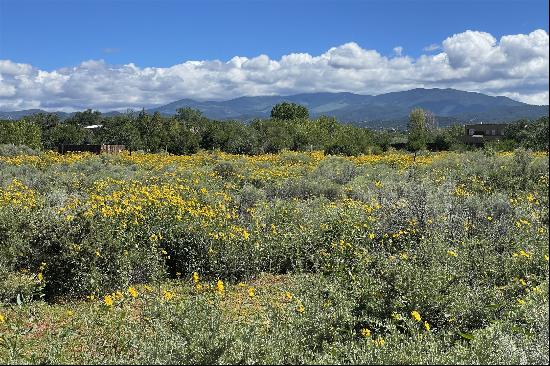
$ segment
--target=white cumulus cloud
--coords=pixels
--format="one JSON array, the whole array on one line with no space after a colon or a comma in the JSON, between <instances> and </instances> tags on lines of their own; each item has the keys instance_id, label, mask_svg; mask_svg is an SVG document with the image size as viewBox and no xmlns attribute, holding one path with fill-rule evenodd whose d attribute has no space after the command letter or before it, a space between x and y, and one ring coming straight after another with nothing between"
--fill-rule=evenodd
<instances>
[{"instance_id":1,"label":"white cumulus cloud","mask_svg":"<svg viewBox=\"0 0 550 366\"><path fill-rule=\"evenodd\" d=\"M283 95L308 92L350 92L373 95L419 87L429 88L436 87L482 92L491 95L502 95L532 104L548 104L549 70L549 37L547 31L538 29L528 34L505 35L499 39L488 33L469 30L449 37L441 42L441 46L431 45L424 50L438 52L413 58L403 54L403 47L395 47L393 56L385 56L376 50L366 49L353 42L331 48L322 54L292 53L275 60L266 55L251 58L236 56L227 61L213 60L188 61L168 67L139 67L132 63L124 65L111 65L102 60L87 60L74 67L66 67L51 71L41 70L28 64L16 63L9 60L0 60L0 110L18 110L32 108L69 111L90 108L105 110L149 107L187 98L202 100L224 100L246 95Z\"/></svg>"}]
</instances>

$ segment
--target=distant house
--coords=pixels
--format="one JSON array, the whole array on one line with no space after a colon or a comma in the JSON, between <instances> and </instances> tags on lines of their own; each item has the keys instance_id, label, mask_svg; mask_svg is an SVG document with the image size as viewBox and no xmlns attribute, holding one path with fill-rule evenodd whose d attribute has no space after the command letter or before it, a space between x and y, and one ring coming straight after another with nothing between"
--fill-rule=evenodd
<instances>
[{"instance_id":1,"label":"distant house","mask_svg":"<svg viewBox=\"0 0 550 366\"><path fill-rule=\"evenodd\" d=\"M93 125L85 126L84 128L92 130L95 129L103 127L104 126L99 124L95 124Z\"/></svg>"},{"instance_id":2,"label":"distant house","mask_svg":"<svg viewBox=\"0 0 550 366\"><path fill-rule=\"evenodd\" d=\"M482 144L488 141L492 141L501 139L505 137L505 130L508 124L469 124L465 125L465 135L463 136L463 140L465 143L478 144Z\"/></svg>"},{"instance_id":3,"label":"distant house","mask_svg":"<svg viewBox=\"0 0 550 366\"><path fill-rule=\"evenodd\" d=\"M89 144L82 144L78 145L70 144L59 144L58 147L58 153L63 154L70 152L91 152L96 154L105 153L113 154L121 152L126 147L123 145L109 145L103 144L99 145Z\"/></svg>"}]
</instances>

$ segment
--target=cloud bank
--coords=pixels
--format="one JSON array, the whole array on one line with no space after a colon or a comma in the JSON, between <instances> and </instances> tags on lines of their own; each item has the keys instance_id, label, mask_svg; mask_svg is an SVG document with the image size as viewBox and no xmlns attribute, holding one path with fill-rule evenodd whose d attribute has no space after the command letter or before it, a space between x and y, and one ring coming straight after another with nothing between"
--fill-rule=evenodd
<instances>
[{"instance_id":1,"label":"cloud bank","mask_svg":"<svg viewBox=\"0 0 550 366\"><path fill-rule=\"evenodd\" d=\"M149 107L168 103L183 98L202 100L225 100L241 96L276 95L315 92L339 92L343 91L372 95L421 87L428 88L439 87L481 92L491 95L502 95L531 104L548 104L549 91L549 37L547 31L539 29L527 34L505 35L498 40L489 33L469 30L444 39L440 47L431 44L425 50L441 50L437 53L413 58L403 54L403 48L397 46L391 56L384 56L375 50L364 49L352 42L331 48L317 57L306 53L291 53L276 61L263 54L253 58L235 56L226 62L218 60L188 61L167 68L147 67L141 68L132 63L124 65L110 65L101 60L87 60L75 67L67 67L51 71L40 70L29 64L15 63L9 60L0 60L0 110L17 110L35 108L70 111L88 108L106 110Z\"/></svg>"}]
</instances>

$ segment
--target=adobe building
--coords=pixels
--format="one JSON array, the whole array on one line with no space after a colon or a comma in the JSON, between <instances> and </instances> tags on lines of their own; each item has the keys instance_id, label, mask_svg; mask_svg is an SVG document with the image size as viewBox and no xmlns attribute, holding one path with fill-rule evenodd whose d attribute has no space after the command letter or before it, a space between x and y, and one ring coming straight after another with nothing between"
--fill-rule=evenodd
<instances>
[{"instance_id":1,"label":"adobe building","mask_svg":"<svg viewBox=\"0 0 550 366\"><path fill-rule=\"evenodd\" d=\"M478 144L483 144L488 141L491 141L503 139L505 136L505 130L508 124L490 124L492 123L485 124L482 123L478 124L469 124L465 125L465 135L463 136L463 140L465 143Z\"/></svg>"}]
</instances>

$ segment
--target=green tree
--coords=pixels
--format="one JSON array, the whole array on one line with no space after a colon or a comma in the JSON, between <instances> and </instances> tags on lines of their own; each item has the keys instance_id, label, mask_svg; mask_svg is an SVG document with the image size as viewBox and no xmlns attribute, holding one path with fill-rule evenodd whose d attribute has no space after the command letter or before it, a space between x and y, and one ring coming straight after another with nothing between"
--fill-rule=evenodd
<instances>
[{"instance_id":1,"label":"green tree","mask_svg":"<svg viewBox=\"0 0 550 366\"><path fill-rule=\"evenodd\" d=\"M87 126L94 125L102 123L102 117L101 112L97 111L92 111L90 108L85 111L81 112L77 112L72 116L65 121L65 123L74 124L82 126Z\"/></svg>"},{"instance_id":2,"label":"green tree","mask_svg":"<svg viewBox=\"0 0 550 366\"><path fill-rule=\"evenodd\" d=\"M425 111L420 108L416 108L411 111L409 116L408 129L408 136L407 147L410 151L414 152L414 160L416 157L418 151L426 149L428 138L428 129L426 123L426 118Z\"/></svg>"},{"instance_id":3,"label":"green tree","mask_svg":"<svg viewBox=\"0 0 550 366\"><path fill-rule=\"evenodd\" d=\"M527 147L531 148L535 150L549 150L549 116L545 116L538 119L529 125L529 135L527 139Z\"/></svg>"},{"instance_id":4,"label":"green tree","mask_svg":"<svg viewBox=\"0 0 550 366\"><path fill-rule=\"evenodd\" d=\"M200 136L193 128L189 128L176 118L170 118L167 122L168 141L166 146L169 153L180 155L183 154L193 154L199 150Z\"/></svg>"},{"instance_id":5,"label":"green tree","mask_svg":"<svg viewBox=\"0 0 550 366\"><path fill-rule=\"evenodd\" d=\"M271 116L273 119L284 120L309 119L309 113L307 108L301 105L294 103L284 102L275 105L271 111Z\"/></svg>"},{"instance_id":6,"label":"green tree","mask_svg":"<svg viewBox=\"0 0 550 366\"><path fill-rule=\"evenodd\" d=\"M50 146L45 146L48 148L54 148L60 144L83 144L90 139L90 131L78 125L72 124L62 123L52 128L49 136L49 140Z\"/></svg>"},{"instance_id":7,"label":"green tree","mask_svg":"<svg viewBox=\"0 0 550 366\"><path fill-rule=\"evenodd\" d=\"M142 141L140 132L138 128L137 120L133 116L124 114L105 119L101 128L98 132L99 137L98 142L105 144L118 144L125 145L125 148L131 152L142 148Z\"/></svg>"},{"instance_id":8,"label":"green tree","mask_svg":"<svg viewBox=\"0 0 550 366\"><path fill-rule=\"evenodd\" d=\"M0 121L0 144L25 145L35 149L40 149L42 144L41 137L41 130L39 126L34 123L28 121L24 120L10 121Z\"/></svg>"},{"instance_id":9,"label":"green tree","mask_svg":"<svg viewBox=\"0 0 550 366\"><path fill-rule=\"evenodd\" d=\"M546 116L533 121L529 121L524 119L511 123L506 127L505 132L506 138L512 140L515 144L516 147L520 146L525 148L529 148L535 150L548 150L549 142L549 118Z\"/></svg>"},{"instance_id":10,"label":"green tree","mask_svg":"<svg viewBox=\"0 0 550 366\"><path fill-rule=\"evenodd\" d=\"M367 129L357 127L350 125L339 125L339 126L330 137L329 141L325 147L325 151L327 154L338 155L349 155L347 156L357 155L368 152L373 145L373 141L372 132Z\"/></svg>"},{"instance_id":11,"label":"green tree","mask_svg":"<svg viewBox=\"0 0 550 366\"><path fill-rule=\"evenodd\" d=\"M206 120L201 111L196 109L193 109L189 107L184 107L186 108L181 108L177 109L176 113L175 118L183 124L186 128L190 127L187 125L197 125Z\"/></svg>"},{"instance_id":12,"label":"green tree","mask_svg":"<svg viewBox=\"0 0 550 366\"><path fill-rule=\"evenodd\" d=\"M293 137L289 130L286 121L282 121L272 120L256 120L250 125L257 131L258 139L260 142L259 151L263 153L276 153L284 149L291 149L293 142Z\"/></svg>"},{"instance_id":13,"label":"green tree","mask_svg":"<svg viewBox=\"0 0 550 366\"><path fill-rule=\"evenodd\" d=\"M207 128L202 134L201 147L207 149L219 149L223 151L235 154L253 154L257 148L257 131L241 122L237 121L210 121Z\"/></svg>"}]
</instances>

